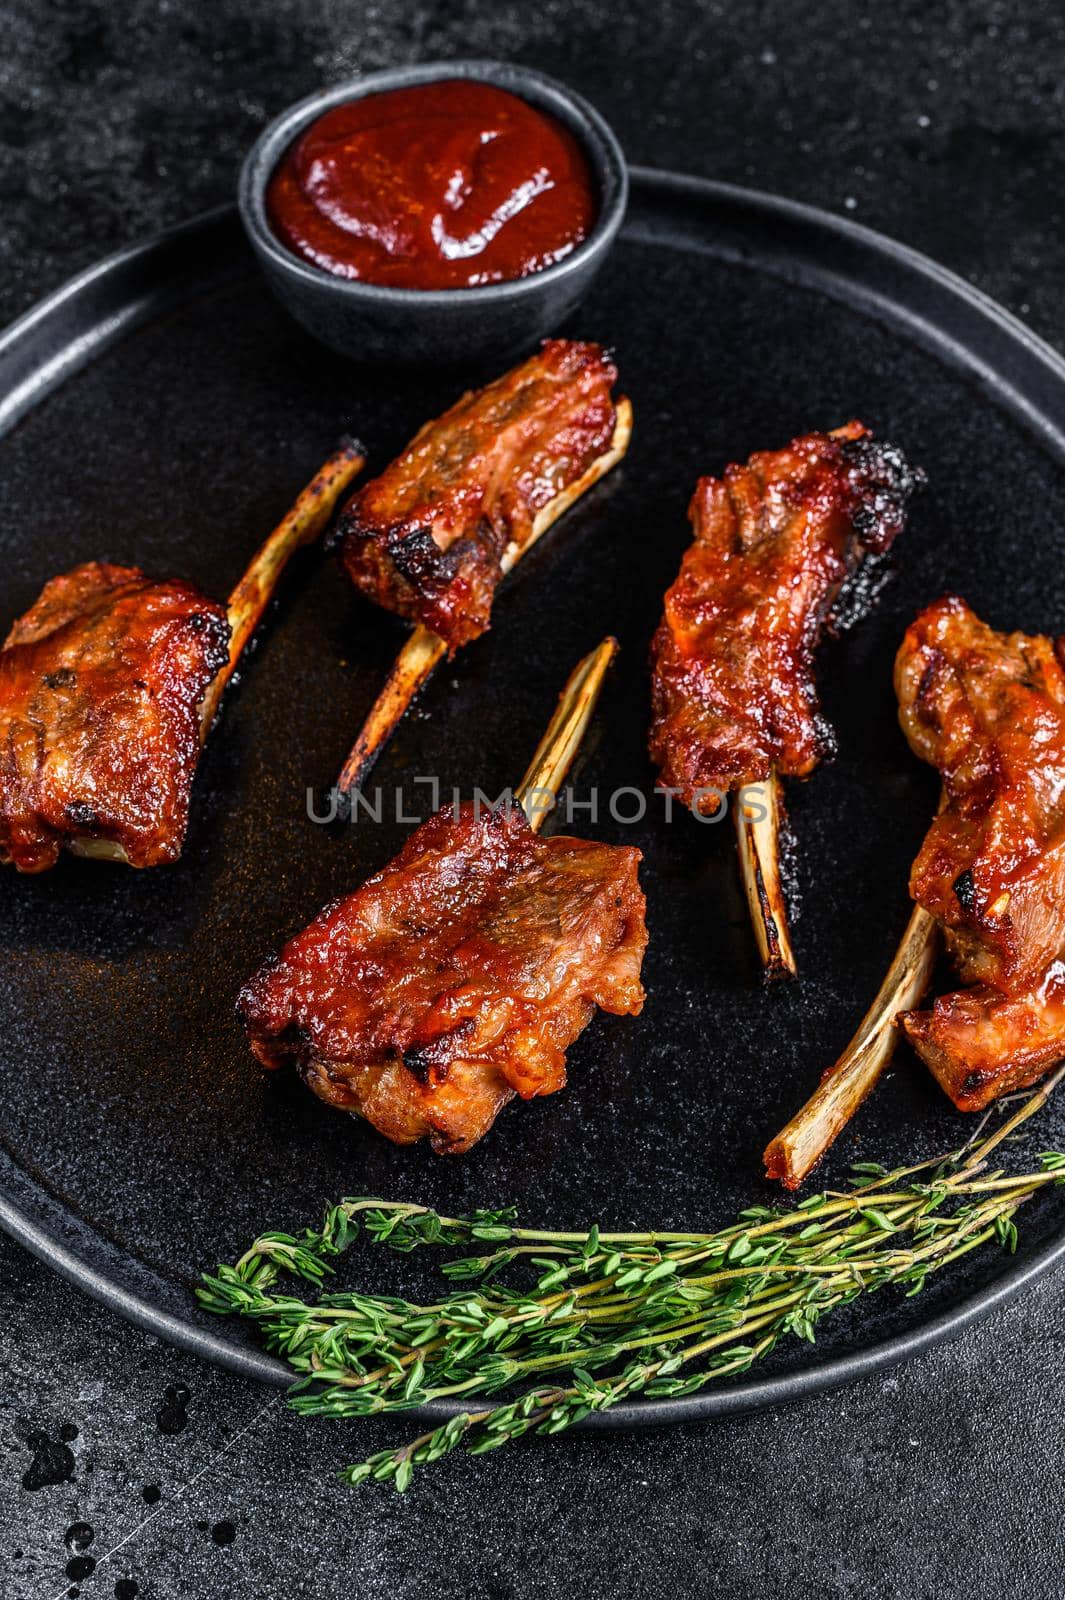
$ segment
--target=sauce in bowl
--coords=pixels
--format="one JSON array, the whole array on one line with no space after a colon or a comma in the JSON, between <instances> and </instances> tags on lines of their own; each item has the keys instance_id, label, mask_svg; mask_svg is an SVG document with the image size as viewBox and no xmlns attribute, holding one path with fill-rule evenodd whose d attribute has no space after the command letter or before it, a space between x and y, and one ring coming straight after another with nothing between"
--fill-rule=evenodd
<instances>
[{"instance_id":1,"label":"sauce in bowl","mask_svg":"<svg viewBox=\"0 0 1065 1600\"><path fill-rule=\"evenodd\" d=\"M364 97L332 109L311 124L289 150L269 180L265 201L270 226L280 241L298 257L335 276L407 289L453 289L521 278L559 262L587 237L596 220L597 205L591 167L579 142L560 122L515 95L485 83L454 78Z\"/></svg>"}]
</instances>

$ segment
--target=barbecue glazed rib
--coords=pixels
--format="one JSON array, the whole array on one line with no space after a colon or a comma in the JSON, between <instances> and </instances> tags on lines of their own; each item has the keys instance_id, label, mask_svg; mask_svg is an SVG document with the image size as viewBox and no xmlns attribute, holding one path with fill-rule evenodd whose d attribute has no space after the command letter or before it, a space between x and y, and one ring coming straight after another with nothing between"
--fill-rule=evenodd
<instances>
[{"instance_id":1,"label":"barbecue glazed rib","mask_svg":"<svg viewBox=\"0 0 1065 1600\"><path fill-rule=\"evenodd\" d=\"M599 345L555 339L546 341L539 353L483 389L467 394L439 418L426 424L386 471L359 491L346 506L338 524L341 558L350 579L373 601L428 628L443 639L451 653L488 629L495 590L505 569L507 552L520 551L532 536L537 513L566 493L613 444L617 412L610 391L618 373Z\"/></svg>"},{"instance_id":2,"label":"barbecue glazed rib","mask_svg":"<svg viewBox=\"0 0 1065 1600\"><path fill-rule=\"evenodd\" d=\"M178 858L186 831L191 783L199 751L217 712L221 698L292 554L321 535L340 495L364 465L361 446L345 440L316 474L255 554L224 609L187 582L150 580L138 569L91 562L49 582L30 611L14 624L0 653L0 862L30 873L53 867L63 847L76 854L148 868Z\"/></svg>"},{"instance_id":3,"label":"barbecue glazed rib","mask_svg":"<svg viewBox=\"0 0 1065 1600\"><path fill-rule=\"evenodd\" d=\"M458 815L443 809L418 828L393 862L351 895L328 906L244 987L238 1003L256 1056L269 1068L292 1062L312 1090L328 1103L360 1115L396 1144L406 1144L427 1136L437 1153L464 1153L484 1135L509 1099L554 1093L566 1083L565 1052L599 1007L616 1014L637 1014L644 1001L639 972L647 939L637 851L561 836L539 839L519 809L492 811L465 805Z\"/></svg>"},{"instance_id":4,"label":"barbecue glazed rib","mask_svg":"<svg viewBox=\"0 0 1065 1600\"><path fill-rule=\"evenodd\" d=\"M28 873L53 867L62 848L84 840L111 841L134 867L148 867L179 856L187 823L191 783L198 756L200 704L207 686L228 660L229 629L225 609L186 582L149 580L139 569L90 562L48 582L31 609L14 623L0 652L0 859Z\"/></svg>"},{"instance_id":5,"label":"barbecue glazed rib","mask_svg":"<svg viewBox=\"0 0 1065 1600\"><path fill-rule=\"evenodd\" d=\"M765 781L774 773L805 778L831 748L831 737L819 713L813 674L814 650L839 588L866 552L885 552L903 527L909 498L923 479L894 446L874 441L859 421L832 432L800 436L782 451L754 453L745 466L728 465L723 479L702 478L688 512L696 536L684 556L678 577L666 594L664 615L653 642L653 715L649 749L664 784L705 815L716 811L722 793Z\"/></svg>"},{"instance_id":6,"label":"barbecue glazed rib","mask_svg":"<svg viewBox=\"0 0 1065 1600\"><path fill-rule=\"evenodd\" d=\"M899 1019L902 1029L960 1109L978 1109L1004 1092L1031 1083L1065 1053L1065 693L1064 639L997 633L976 617L963 600L951 595L928 607L908 630L895 663L901 723L915 753L940 769L945 805L933 823L911 871L910 894L942 924L950 954L969 989L937 1001L932 1012L907 1011Z\"/></svg>"},{"instance_id":7,"label":"barbecue glazed rib","mask_svg":"<svg viewBox=\"0 0 1065 1600\"><path fill-rule=\"evenodd\" d=\"M962 599L950 596L927 608L907 631L897 659L896 682L902 726L916 755L940 769L947 802L931 826L911 872L911 896L944 925L948 947L965 982L983 982L1008 993L1020 993L1039 980L1065 945L1065 674L1059 654L1065 640L996 632L978 619Z\"/></svg>"}]
</instances>

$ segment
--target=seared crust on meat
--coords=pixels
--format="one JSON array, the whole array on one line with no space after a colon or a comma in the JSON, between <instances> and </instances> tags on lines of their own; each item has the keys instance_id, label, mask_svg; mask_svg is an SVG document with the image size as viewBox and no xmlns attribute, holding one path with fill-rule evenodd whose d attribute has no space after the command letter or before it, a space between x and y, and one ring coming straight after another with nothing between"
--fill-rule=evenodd
<instances>
[{"instance_id":1,"label":"seared crust on meat","mask_svg":"<svg viewBox=\"0 0 1065 1600\"><path fill-rule=\"evenodd\" d=\"M0 859L30 873L53 867L63 846L82 840L110 841L137 868L172 861L179 856L187 824L190 788L199 750L199 708L205 689L228 659L229 628L224 609L187 582L149 580L139 569L91 562L49 581L30 610L14 623L0 652Z\"/></svg>"},{"instance_id":2,"label":"seared crust on meat","mask_svg":"<svg viewBox=\"0 0 1065 1600\"><path fill-rule=\"evenodd\" d=\"M960 1111L980 1111L997 1098L1033 1084L1065 1055L1065 992L1059 979L1032 993L1009 997L983 984L936 999L931 1010L903 1013L897 1020L903 1032Z\"/></svg>"},{"instance_id":3,"label":"seared crust on meat","mask_svg":"<svg viewBox=\"0 0 1065 1600\"><path fill-rule=\"evenodd\" d=\"M528 360L484 388L467 394L439 418L426 424L384 473L358 491L343 510L337 529L343 566L356 586L381 605L430 628L454 650L487 629L504 553L511 544L521 547L530 539L536 514L569 487L612 445L616 416L611 390L617 369L598 345L554 339Z\"/></svg>"},{"instance_id":4,"label":"seared crust on meat","mask_svg":"<svg viewBox=\"0 0 1065 1600\"><path fill-rule=\"evenodd\" d=\"M416 830L394 861L354 893L329 905L244 987L238 1003L255 1054L270 1068L291 1062L322 1100L365 1117L392 1141L403 1144L428 1136L437 1152L463 1153L482 1137L509 1098L552 1094L566 1083L565 1052L599 1007L618 1014L638 1014L644 1000L639 971L647 939L637 851L562 836L539 839L518 810L467 807L439 812Z\"/></svg>"},{"instance_id":5,"label":"seared crust on meat","mask_svg":"<svg viewBox=\"0 0 1065 1600\"><path fill-rule=\"evenodd\" d=\"M903 728L916 755L939 768L945 800L913 865L910 882L911 895L942 924L959 975L973 986L937 999L931 1010L907 1012L898 1019L901 1029L960 1110L979 1110L1003 1094L1033 1083L1065 1054L1065 687L1061 639L997 632L979 619L962 599L949 595L925 609L907 631L897 656L895 677Z\"/></svg>"},{"instance_id":6,"label":"seared crust on meat","mask_svg":"<svg viewBox=\"0 0 1065 1600\"><path fill-rule=\"evenodd\" d=\"M832 433L808 433L780 451L755 453L745 465L728 465L722 479L702 478L688 511L695 537L684 556L679 575L666 594L664 615L653 643L653 715L649 748L664 784L704 812L716 810L717 795L767 779L772 772L805 778L832 745L820 712L813 674L814 651L840 586L867 552L885 552L903 527L909 498L924 479L893 445L874 441L861 423L852 422Z\"/></svg>"},{"instance_id":7,"label":"seared crust on meat","mask_svg":"<svg viewBox=\"0 0 1065 1600\"><path fill-rule=\"evenodd\" d=\"M959 597L949 596L928 607L908 629L898 654L895 675L902 726L916 754L940 769L946 802L931 826L911 872L911 895L942 923L961 976L967 982L988 983L1009 995L1025 992L1038 983L1065 946L1065 675L1060 654L1064 641L1018 633L1000 634L981 621Z\"/></svg>"}]
</instances>

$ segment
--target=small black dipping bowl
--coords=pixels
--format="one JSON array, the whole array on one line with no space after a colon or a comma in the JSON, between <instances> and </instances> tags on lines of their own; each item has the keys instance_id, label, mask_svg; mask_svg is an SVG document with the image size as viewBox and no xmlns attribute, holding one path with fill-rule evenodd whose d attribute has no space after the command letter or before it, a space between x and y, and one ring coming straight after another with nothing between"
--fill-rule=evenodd
<instances>
[{"instance_id":1,"label":"small black dipping bowl","mask_svg":"<svg viewBox=\"0 0 1065 1600\"><path fill-rule=\"evenodd\" d=\"M361 361L409 364L448 364L509 356L531 346L557 326L582 299L609 251L621 225L628 199L628 176L621 148L607 123L591 105L563 85L534 70L502 62L463 60L404 67L382 71L318 92L286 110L263 131L245 160L239 183L239 209L253 249L278 299L308 331L335 351ZM276 167L307 126L337 105L386 91L452 78L479 80L515 94L566 126L585 149L597 188L598 214L590 236L560 262L520 279L458 289L424 291L342 279L295 256L274 236L265 211L266 187Z\"/></svg>"}]
</instances>

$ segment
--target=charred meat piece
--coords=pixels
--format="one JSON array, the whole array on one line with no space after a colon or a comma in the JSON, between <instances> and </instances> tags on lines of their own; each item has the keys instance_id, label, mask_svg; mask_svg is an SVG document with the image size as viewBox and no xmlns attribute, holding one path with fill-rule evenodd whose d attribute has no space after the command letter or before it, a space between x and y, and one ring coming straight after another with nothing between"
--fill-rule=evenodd
<instances>
[{"instance_id":1,"label":"charred meat piece","mask_svg":"<svg viewBox=\"0 0 1065 1600\"><path fill-rule=\"evenodd\" d=\"M729 465L723 478L699 481L688 513L696 536L665 599L665 613L653 643L653 717L649 749L664 782L704 814L715 811L720 793L767 780L772 772L805 778L831 746L819 709L812 668L815 648L838 591L866 552L885 553L904 525L908 500L923 478L894 446L874 441L862 424L853 422L835 431L802 436L780 451L755 453L745 466Z\"/></svg>"},{"instance_id":2,"label":"charred meat piece","mask_svg":"<svg viewBox=\"0 0 1065 1600\"><path fill-rule=\"evenodd\" d=\"M964 601L952 595L927 608L908 630L896 661L896 682L902 726L916 754L942 772L946 804L932 825L911 871L912 897L940 921L962 978L1016 995L1037 983L1065 946L1065 675L1060 654L1065 642L1044 637L998 633L978 619Z\"/></svg>"},{"instance_id":3,"label":"charred meat piece","mask_svg":"<svg viewBox=\"0 0 1065 1600\"><path fill-rule=\"evenodd\" d=\"M335 1107L360 1114L396 1144L428 1137L438 1153L464 1153L485 1134L508 1099L554 1093L565 1084L565 1051L599 1008L618 1014L636 1014L644 1003L639 974L647 938L637 870L639 851L565 837L538 838L519 809L464 808L439 812L413 833L396 859L353 894L329 905L244 987L238 1003L254 1052L268 1068L292 1062L315 1093Z\"/></svg>"},{"instance_id":4,"label":"charred meat piece","mask_svg":"<svg viewBox=\"0 0 1065 1600\"><path fill-rule=\"evenodd\" d=\"M963 1111L979 1111L1001 1096L1033 1084L1065 1056L1065 974L1059 966L1035 992L1010 997L984 984L938 998L930 1011L905 1012L898 1020L904 1033L956 1106Z\"/></svg>"},{"instance_id":5,"label":"charred meat piece","mask_svg":"<svg viewBox=\"0 0 1065 1600\"><path fill-rule=\"evenodd\" d=\"M92 562L51 580L28 612L15 622L0 652L0 859L30 873L53 867L64 844L84 849L86 841L106 841L137 868L174 860L180 853L187 823L190 788L200 746L200 706L207 686L228 661L229 626L224 608L186 582L147 579L139 569Z\"/></svg>"},{"instance_id":6,"label":"charred meat piece","mask_svg":"<svg viewBox=\"0 0 1065 1600\"><path fill-rule=\"evenodd\" d=\"M950 595L927 608L907 631L895 665L901 723L916 754L940 769L945 800L911 870L910 894L942 924L949 950L967 989L936 1000L932 1011L907 1011L898 1018L902 1030L960 1110L980 1109L1002 1094L1032 1083L1065 1054L1065 675L1062 639L997 632L981 621L961 599Z\"/></svg>"},{"instance_id":7,"label":"charred meat piece","mask_svg":"<svg viewBox=\"0 0 1065 1600\"><path fill-rule=\"evenodd\" d=\"M198 753L240 659L293 553L321 536L339 498L365 463L361 446L349 438L331 455L253 556L225 609L185 581L153 581L137 569L92 561L48 582L32 608L14 624L0 652L0 862L30 873L52 867L63 847L76 854L147 867L173 861L180 854L187 823L190 789Z\"/></svg>"},{"instance_id":8,"label":"charred meat piece","mask_svg":"<svg viewBox=\"0 0 1065 1600\"><path fill-rule=\"evenodd\" d=\"M766 1149L767 1172L794 1188L811 1169L873 1086L890 1059L896 1023L960 1110L980 1110L1003 1094L1032 1084L1065 1055L1065 881L1065 673L1061 664L1062 640L992 631L960 598L949 596L928 607L908 629L896 659L895 680L903 728L916 754L939 769L943 780L941 805L911 872L910 891L917 903L892 966L852 1041L807 1103ZM941 929L967 988L936 1000L931 1010L916 1010L932 975Z\"/></svg>"},{"instance_id":9,"label":"charred meat piece","mask_svg":"<svg viewBox=\"0 0 1065 1600\"><path fill-rule=\"evenodd\" d=\"M554 501L612 447L616 415L611 393L617 370L597 344L548 339L539 353L482 390L467 394L439 418L425 425L389 468L352 497L337 524L342 563L355 585L379 604L428 627L453 650L486 631L505 552L512 546L520 550L531 537L537 513Z\"/></svg>"}]
</instances>

